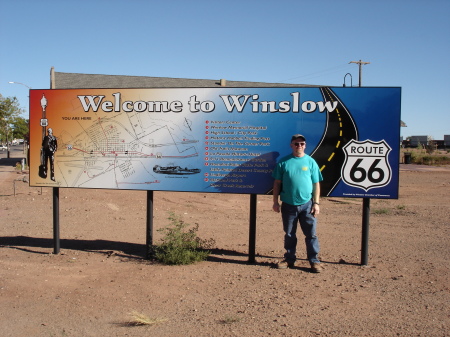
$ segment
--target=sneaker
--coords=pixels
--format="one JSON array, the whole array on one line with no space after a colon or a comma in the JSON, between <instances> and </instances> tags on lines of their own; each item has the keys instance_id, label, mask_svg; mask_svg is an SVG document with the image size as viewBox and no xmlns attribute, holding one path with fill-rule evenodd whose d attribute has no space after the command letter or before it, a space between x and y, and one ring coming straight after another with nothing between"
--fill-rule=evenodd
<instances>
[{"instance_id":1,"label":"sneaker","mask_svg":"<svg viewBox=\"0 0 450 337\"><path fill-rule=\"evenodd\" d=\"M285 260L282 260L284 261L278 263L277 266L278 269L282 269L293 268L295 264L295 262L289 262Z\"/></svg>"},{"instance_id":2,"label":"sneaker","mask_svg":"<svg viewBox=\"0 0 450 337\"><path fill-rule=\"evenodd\" d=\"M320 273L323 269L320 263L311 263L310 266L311 264L311 269L313 273Z\"/></svg>"}]
</instances>

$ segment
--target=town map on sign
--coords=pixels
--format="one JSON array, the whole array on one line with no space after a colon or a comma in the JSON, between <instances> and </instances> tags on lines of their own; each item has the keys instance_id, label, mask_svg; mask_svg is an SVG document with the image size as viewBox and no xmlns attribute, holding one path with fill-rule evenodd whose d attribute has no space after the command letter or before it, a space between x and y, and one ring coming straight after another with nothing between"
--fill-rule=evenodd
<instances>
[{"instance_id":1,"label":"town map on sign","mask_svg":"<svg viewBox=\"0 0 450 337\"><path fill-rule=\"evenodd\" d=\"M112 181L117 187L129 184L135 185L160 183L161 176L154 172L153 167L157 165L163 167L179 165L185 167L189 166L189 158L198 157L198 151L195 144L199 142L192 135L192 122L185 118L166 120L162 118L155 118L149 114L142 113L126 114L127 119L123 119L123 114L99 118L88 121L71 121L78 124L82 131L72 135L69 130L65 130L58 134L58 150L56 154L56 169L62 185L73 187L82 187L86 184L90 185L104 182L111 187Z\"/></svg>"}]
</instances>

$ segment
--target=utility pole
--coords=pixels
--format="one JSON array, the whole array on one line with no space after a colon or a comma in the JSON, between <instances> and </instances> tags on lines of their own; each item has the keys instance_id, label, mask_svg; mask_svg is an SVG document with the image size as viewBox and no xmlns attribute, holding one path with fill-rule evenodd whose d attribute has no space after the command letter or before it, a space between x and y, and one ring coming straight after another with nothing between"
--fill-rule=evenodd
<instances>
[{"instance_id":1,"label":"utility pole","mask_svg":"<svg viewBox=\"0 0 450 337\"><path fill-rule=\"evenodd\" d=\"M363 198L362 221L362 232L361 255L361 265L368 266L368 252L369 238L370 216L370 198ZM359 65L359 87L363 86L362 85L362 65L370 64L370 62L364 62L361 60L357 61L352 61L348 63L354 63Z\"/></svg>"},{"instance_id":2,"label":"utility pole","mask_svg":"<svg viewBox=\"0 0 450 337\"><path fill-rule=\"evenodd\" d=\"M370 62L364 62L361 60L357 61L353 61L349 62L349 64L354 63L359 65L359 87L363 86L362 85L362 65L370 64Z\"/></svg>"}]
</instances>

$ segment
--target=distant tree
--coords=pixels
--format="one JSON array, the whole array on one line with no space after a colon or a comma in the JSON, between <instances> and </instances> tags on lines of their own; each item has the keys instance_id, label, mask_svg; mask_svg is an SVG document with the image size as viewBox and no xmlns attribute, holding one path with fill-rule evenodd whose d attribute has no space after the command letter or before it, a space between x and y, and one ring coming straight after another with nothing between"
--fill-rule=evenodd
<instances>
[{"instance_id":1,"label":"distant tree","mask_svg":"<svg viewBox=\"0 0 450 337\"><path fill-rule=\"evenodd\" d=\"M22 139L26 139L28 135L29 131L29 120L21 117L15 117L12 123L14 131L13 132L13 138Z\"/></svg>"},{"instance_id":2,"label":"distant tree","mask_svg":"<svg viewBox=\"0 0 450 337\"><path fill-rule=\"evenodd\" d=\"M6 138L6 134L9 130L10 127L14 122L20 115L24 110L20 106L18 99L15 97L8 97L4 98L0 93L0 123L1 137L3 142Z\"/></svg>"},{"instance_id":3,"label":"distant tree","mask_svg":"<svg viewBox=\"0 0 450 337\"><path fill-rule=\"evenodd\" d=\"M426 146L426 151L428 154L432 154L436 149L437 151L437 146L434 140L434 138L430 136L428 140L428 142Z\"/></svg>"}]
</instances>

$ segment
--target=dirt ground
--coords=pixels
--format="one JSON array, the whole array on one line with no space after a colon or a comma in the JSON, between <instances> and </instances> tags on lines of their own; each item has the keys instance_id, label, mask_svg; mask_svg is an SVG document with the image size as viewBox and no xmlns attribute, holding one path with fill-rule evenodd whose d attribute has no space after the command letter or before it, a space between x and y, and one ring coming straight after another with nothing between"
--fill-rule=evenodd
<instances>
[{"instance_id":1,"label":"dirt ground","mask_svg":"<svg viewBox=\"0 0 450 337\"><path fill-rule=\"evenodd\" d=\"M248 264L249 222L249 195L154 192L154 243L159 241L161 233L156 230L167 225L169 212L173 212L190 224L199 223L199 236L204 239L214 239L216 248L208 261L188 266L167 266L145 260L146 216L146 191L60 189L61 254L53 255L52 208L52 189L30 187L22 181L25 176L0 159L0 330L2 336L449 336L450 270L449 264L450 168L426 168L414 165L402 165L400 176L400 198L396 200L371 200L369 264L361 267L361 237L362 199L322 198L319 220L319 234L324 271L319 274L311 273L303 254L294 269L277 270L275 264L283 255L283 237L280 216L271 211L271 196L258 196L256 264ZM133 311L159 321L156 325L141 326L130 324ZM304 245L301 239L298 245L302 253Z\"/></svg>"}]
</instances>

